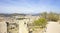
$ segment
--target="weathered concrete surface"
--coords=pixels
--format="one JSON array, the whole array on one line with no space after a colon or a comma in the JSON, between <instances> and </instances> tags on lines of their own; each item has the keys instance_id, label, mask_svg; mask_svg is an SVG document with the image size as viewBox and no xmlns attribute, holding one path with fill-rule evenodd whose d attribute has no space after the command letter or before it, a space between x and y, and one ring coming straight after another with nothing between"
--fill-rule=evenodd
<instances>
[{"instance_id":1,"label":"weathered concrete surface","mask_svg":"<svg viewBox=\"0 0 60 33\"><path fill-rule=\"evenodd\" d=\"M8 33L19 33L19 30L18 32L19 28L19 27L17 23L9 23L7 29L8 27Z\"/></svg>"},{"instance_id":2,"label":"weathered concrete surface","mask_svg":"<svg viewBox=\"0 0 60 33\"><path fill-rule=\"evenodd\" d=\"M60 33L60 24L57 22L50 22L47 24L47 28L46 33Z\"/></svg>"},{"instance_id":3,"label":"weathered concrete surface","mask_svg":"<svg viewBox=\"0 0 60 33\"><path fill-rule=\"evenodd\" d=\"M28 33L28 31L27 24L24 22L28 22L25 20L21 20L17 22L19 22L19 33Z\"/></svg>"},{"instance_id":4,"label":"weathered concrete surface","mask_svg":"<svg viewBox=\"0 0 60 33\"><path fill-rule=\"evenodd\" d=\"M35 33L44 33L43 30L44 29L39 29L39 28L36 30L32 32Z\"/></svg>"},{"instance_id":5,"label":"weathered concrete surface","mask_svg":"<svg viewBox=\"0 0 60 33\"><path fill-rule=\"evenodd\" d=\"M0 33L7 33L7 24L4 22L0 22Z\"/></svg>"}]
</instances>

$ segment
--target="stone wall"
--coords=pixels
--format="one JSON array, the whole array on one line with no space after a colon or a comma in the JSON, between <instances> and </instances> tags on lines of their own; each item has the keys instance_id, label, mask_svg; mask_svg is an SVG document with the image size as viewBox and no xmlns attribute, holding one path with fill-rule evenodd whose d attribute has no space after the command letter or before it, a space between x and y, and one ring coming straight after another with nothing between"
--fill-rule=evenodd
<instances>
[{"instance_id":1,"label":"stone wall","mask_svg":"<svg viewBox=\"0 0 60 33\"><path fill-rule=\"evenodd\" d=\"M8 33L20 33L18 32L19 28L19 27L17 23L8 23L7 28Z\"/></svg>"}]
</instances>

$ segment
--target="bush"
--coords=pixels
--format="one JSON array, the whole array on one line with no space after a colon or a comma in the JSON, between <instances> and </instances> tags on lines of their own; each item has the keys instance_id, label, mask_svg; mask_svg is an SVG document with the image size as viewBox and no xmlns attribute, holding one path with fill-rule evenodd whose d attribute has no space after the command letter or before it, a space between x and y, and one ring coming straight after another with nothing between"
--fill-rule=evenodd
<instances>
[{"instance_id":1,"label":"bush","mask_svg":"<svg viewBox=\"0 0 60 33\"><path fill-rule=\"evenodd\" d=\"M51 21L58 21L59 20L59 16L57 14L53 13L49 13L48 16L48 20Z\"/></svg>"},{"instance_id":2,"label":"bush","mask_svg":"<svg viewBox=\"0 0 60 33\"><path fill-rule=\"evenodd\" d=\"M48 21L44 18L40 18L40 19L34 21L33 24L35 26L41 26L43 28L46 26L47 22Z\"/></svg>"}]
</instances>

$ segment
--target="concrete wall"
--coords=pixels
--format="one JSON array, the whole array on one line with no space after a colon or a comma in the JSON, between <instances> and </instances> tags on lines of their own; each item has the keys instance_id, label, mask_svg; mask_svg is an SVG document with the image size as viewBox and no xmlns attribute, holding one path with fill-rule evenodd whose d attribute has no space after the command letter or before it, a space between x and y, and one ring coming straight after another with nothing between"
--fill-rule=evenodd
<instances>
[{"instance_id":1,"label":"concrete wall","mask_svg":"<svg viewBox=\"0 0 60 33\"><path fill-rule=\"evenodd\" d=\"M28 31L27 24L23 24L27 21L23 20L18 21L19 23L19 33L28 33Z\"/></svg>"},{"instance_id":2,"label":"concrete wall","mask_svg":"<svg viewBox=\"0 0 60 33\"><path fill-rule=\"evenodd\" d=\"M0 22L0 33L7 33L7 24L4 22Z\"/></svg>"}]
</instances>

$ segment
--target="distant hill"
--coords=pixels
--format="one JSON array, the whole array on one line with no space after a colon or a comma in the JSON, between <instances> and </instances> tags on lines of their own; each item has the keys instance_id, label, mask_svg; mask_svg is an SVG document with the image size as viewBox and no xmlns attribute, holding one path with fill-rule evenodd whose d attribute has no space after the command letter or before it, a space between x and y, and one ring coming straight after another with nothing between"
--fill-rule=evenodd
<instances>
[{"instance_id":1,"label":"distant hill","mask_svg":"<svg viewBox=\"0 0 60 33\"><path fill-rule=\"evenodd\" d=\"M5 14L1 13L0 16L10 17L11 16L17 16L18 15L25 16L27 14L20 14L16 13L10 14Z\"/></svg>"},{"instance_id":2,"label":"distant hill","mask_svg":"<svg viewBox=\"0 0 60 33\"><path fill-rule=\"evenodd\" d=\"M30 15L35 16L39 16L40 14L41 13L33 14L21 14L17 13L9 14L0 13L0 16L8 17L15 16L21 15L22 16Z\"/></svg>"},{"instance_id":3,"label":"distant hill","mask_svg":"<svg viewBox=\"0 0 60 33\"><path fill-rule=\"evenodd\" d=\"M36 13L38 14L32 14L32 16L40 16L40 13Z\"/></svg>"}]
</instances>

